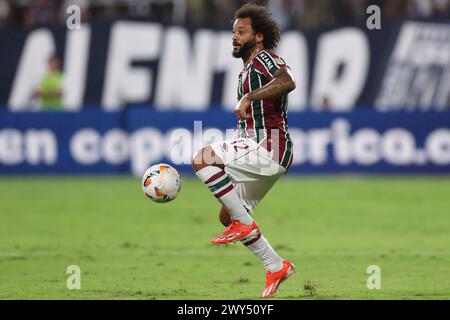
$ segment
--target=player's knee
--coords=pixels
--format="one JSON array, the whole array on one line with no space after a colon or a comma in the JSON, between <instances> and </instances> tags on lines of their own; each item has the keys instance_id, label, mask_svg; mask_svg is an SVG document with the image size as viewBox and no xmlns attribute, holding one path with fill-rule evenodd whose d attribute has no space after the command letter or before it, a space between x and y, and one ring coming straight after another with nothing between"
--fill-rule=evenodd
<instances>
[{"instance_id":1,"label":"player's knee","mask_svg":"<svg viewBox=\"0 0 450 320\"><path fill-rule=\"evenodd\" d=\"M205 168L205 164L203 160L203 150L205 149L201 149L200 151L195 152L192 158L192 165L194 170L197 171L201 170L204 166Z\"/></svg>"},{"instance_id":2,"label":"player's knee","mask_svg":"<svg viewBox=\"0 0 450 320\"><path fill-rule=\"evenodd\" d=\"M196 172L207 166L215 166L221 169L225 169L223 163L221 159L217 157L214 151L211 147L208 146L195 153L192 158L192 165L194 169Z\"/></svg>"}]
</instances>

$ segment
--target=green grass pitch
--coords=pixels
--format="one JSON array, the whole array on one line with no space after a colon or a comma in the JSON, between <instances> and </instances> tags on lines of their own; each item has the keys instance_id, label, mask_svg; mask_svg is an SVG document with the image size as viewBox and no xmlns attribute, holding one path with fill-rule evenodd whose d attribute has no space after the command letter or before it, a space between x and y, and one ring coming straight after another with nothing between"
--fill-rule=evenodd
<instances>
[{"instance_id":1,"label":"green grass pitch","mask_svg":"<svg viewBox=\"0 0 450 320\"><path fill-rule=\"evenodd\" d=\"M186 178L177 200L167 204L153 203L142 194L139 179L127 177L72 177L50 178L24 177L0 177L0 299L258 299L264 286L265 270L256 257L240 244L218 247L209 246L209 240L223 230L217 219L219 204L203 184L193 178ZM297 264L297 273L281 286L276 299L450 299L450 179L442 178L284 177L274 187L255 212L255 217L265 235L279 254ZM78 265L81 270L81 290L66 289L68 265ZM377 265L381 270L381 289L368 290L367 285L367 267ZM304 290L308 282L316 290Z\"/></svg>"}]
</instances>

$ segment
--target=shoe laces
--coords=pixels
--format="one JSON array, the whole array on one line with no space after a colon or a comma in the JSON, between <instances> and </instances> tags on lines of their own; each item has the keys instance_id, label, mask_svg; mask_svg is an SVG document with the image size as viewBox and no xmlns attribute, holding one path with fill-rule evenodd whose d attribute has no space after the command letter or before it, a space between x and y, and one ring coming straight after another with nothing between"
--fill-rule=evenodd
<instances>
[{"instance_id":1,"label":"shoe laces","mask_svg":"<svg viewBox=\"0 0 450 320\"><path fill-rule=\"evenodd\" d=\"M233 220L232 223L226 228L229 230L233 229L234 227L241 224L238 220Z\"/></svg>"}]
</instances>

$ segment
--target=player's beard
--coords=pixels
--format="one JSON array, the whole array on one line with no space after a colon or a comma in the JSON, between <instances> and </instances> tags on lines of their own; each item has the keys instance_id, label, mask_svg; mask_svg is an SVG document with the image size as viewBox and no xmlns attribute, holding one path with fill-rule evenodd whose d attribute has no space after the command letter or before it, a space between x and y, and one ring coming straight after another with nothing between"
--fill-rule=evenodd
<instances>
[{"instance_id":1,"label":"player's beard","mask_svg":"<svg viewBox=\"0 0 450 320\"><path fill-rule=\"evenodd\" d=\"M248 41L242 45L238 51L233 51L232 53L233 57L238 58L243 58L247 57L256 46L256 40L255 38L253 39Z\"/></svg>"}]
</instances>

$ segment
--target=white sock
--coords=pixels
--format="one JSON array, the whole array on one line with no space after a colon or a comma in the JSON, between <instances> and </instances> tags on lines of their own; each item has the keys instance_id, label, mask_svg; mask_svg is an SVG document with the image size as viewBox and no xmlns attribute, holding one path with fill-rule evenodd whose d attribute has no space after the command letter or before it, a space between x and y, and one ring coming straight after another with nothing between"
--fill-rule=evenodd
<instances>
[{"instance_id":1,"label":"white sock","mask_svg":"<svg viewBox=\"0 0 450 320\"><path fill-rule=\"evenodd\" d=\"M250 240L243 244L259 258L263 263L265 267L268 271L273 272L279 271L282 267L282 259L274 250L270 245L268 241L261 235L259 239L255 240Z\"/></svg>"},{"instance_id":2,"label":"white sock","mask_svg":"<svg viewBox=\"0 0 450 320\"><path fill-rule=\"evenodd\" d=\"M253 224L253 219L247 212L241 201L236 193L230 178L222 169L214 166L208 166L196 172L196 174L200 180L207 184L209 189L220 202L225 206L229 213L232 220L238 220L242 223L248 225Z\"/></svg>"}]
</instances>

